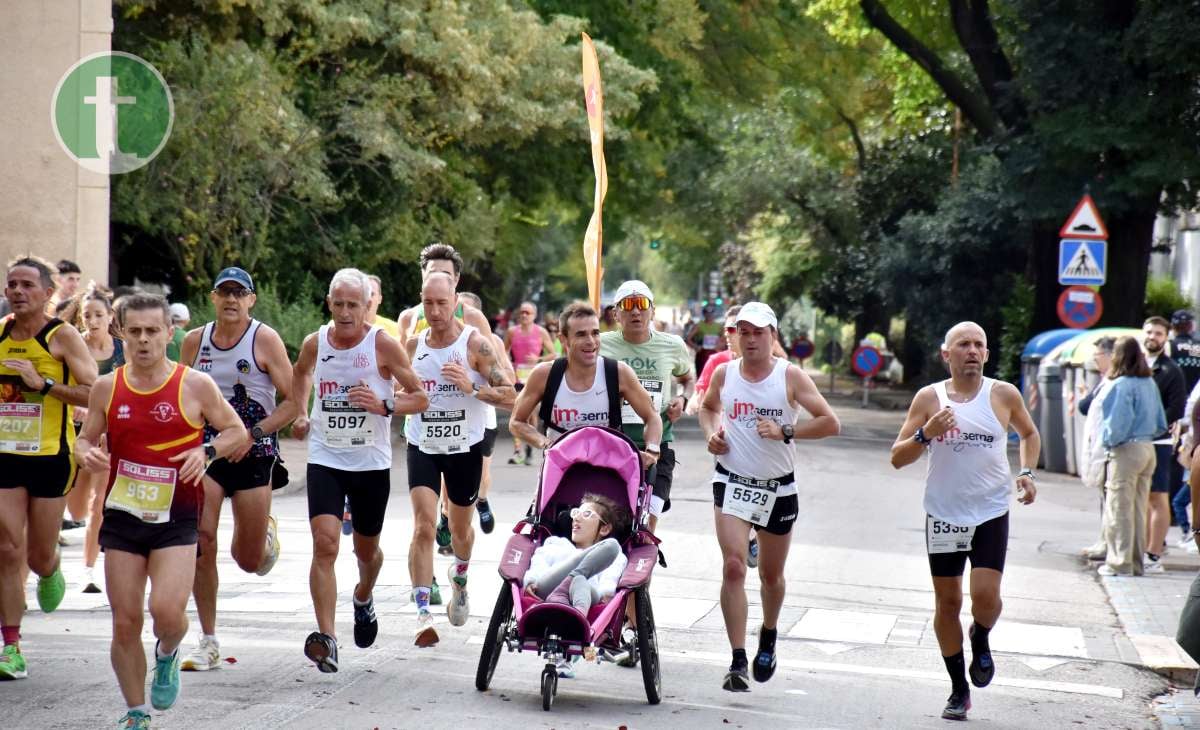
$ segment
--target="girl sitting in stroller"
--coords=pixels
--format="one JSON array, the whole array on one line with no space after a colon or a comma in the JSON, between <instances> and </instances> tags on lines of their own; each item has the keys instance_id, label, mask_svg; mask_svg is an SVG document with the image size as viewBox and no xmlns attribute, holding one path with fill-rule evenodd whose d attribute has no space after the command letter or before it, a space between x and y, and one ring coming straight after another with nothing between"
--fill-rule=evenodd
<instances>
[{"instance_id":1,"label":"girl sitting in stroller","mask_svg":"<svg viewBox=\"0 0 1200 730\"><path fill-rule=\"evenodd\" d=\"M603 495L584 494L580 506L569 511L572 520L571 540L551 535L534 552L523 582L525 592L546 601L573 606L585 616L594 604L613 595L627 562L617 539L611 536L625 534L631 522L631 512Z\"/></svg>"}]
</instances>

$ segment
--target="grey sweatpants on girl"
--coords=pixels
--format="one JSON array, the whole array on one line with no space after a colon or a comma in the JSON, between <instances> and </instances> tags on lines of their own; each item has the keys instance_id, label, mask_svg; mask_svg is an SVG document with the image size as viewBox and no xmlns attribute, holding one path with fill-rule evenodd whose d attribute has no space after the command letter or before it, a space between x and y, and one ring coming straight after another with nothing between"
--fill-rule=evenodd
<instances>
[{"instance_id":1,"label":"grey sweatpants on girl","mask_svg":"<svg viewBox=\"0 0 1200 730\"><path fill-rule=\"evenodd\" d=\"M570 586L570 596L572 605L586 614L587 610L600 599L599 593L587 579L602 572L612 564L620 553L620 544L613 538L607 538L589 547L581 550L574 556L553 567L536 581L535 593L544 601L569 575L572 579Z\"/></svg>"}]
</instances>

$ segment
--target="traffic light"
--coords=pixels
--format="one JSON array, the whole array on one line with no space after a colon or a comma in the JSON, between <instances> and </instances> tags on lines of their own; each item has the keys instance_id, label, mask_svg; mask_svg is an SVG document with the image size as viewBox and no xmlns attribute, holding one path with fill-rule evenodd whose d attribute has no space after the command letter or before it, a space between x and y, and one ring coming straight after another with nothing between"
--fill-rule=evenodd
<instances>
[{"instance_id":1,"label":"traffic light","mask_svg":"<svg viewBox=\"0 0 1200 730\"><path fill-rule=\"evenodd\" d=\"M649 248L653 250L660 250L662 243L661 239L656 238L649 241Z\"/></svg>"},{"instance_id":2,"label":"traffic light","mask_svg":"<svg viewBox=\"0 0 1200 730\"><path fill-rule=\"evenodd\" d=\"M723 298L719 296L715 298L715 304L719 307L723 305Z\"/></svg>"}]
</instances>

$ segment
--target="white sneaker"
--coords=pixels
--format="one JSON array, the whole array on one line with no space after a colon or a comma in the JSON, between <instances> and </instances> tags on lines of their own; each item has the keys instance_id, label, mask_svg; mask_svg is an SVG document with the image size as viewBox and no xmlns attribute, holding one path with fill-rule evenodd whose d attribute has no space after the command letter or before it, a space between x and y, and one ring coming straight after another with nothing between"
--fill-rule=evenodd
<instances>
[{"instance_id":1,"label":"white sneaker","mask_svg":"<svg viewBox=\"0 0 1200 730\"><path fill-rule=\"evenodd\" d=\"M1097 567L1097 574L1102 576L1117 577L1128 577L1132 575L1131 573L1124 573L1118 572L1113 569L1106 563Z\"/></svg>"},{"instance_id":2,"label":"white sneaker","mask_svg":"<svg viewBox=\"0 0 1200 730\"><path fill-rule=\"evenodd\" d=\"M1082 551L1083 555L1090 560L1105 560L1107 553L1107 547L1105 543L1101 542L1097 542Z\"/></svg>"},{"instance_id":3,"label":"white sneaker","mask_svg":"<svg viewBox=\"0 0 1200 730\"><path fill-rule=\"evenodd\" d=\"M1160 559L1159 561L1145 560L1143 567L1143 575L1162 574L1166 571Z\"/></svg>"},{"instance_id":4,"label":"white sneaker","mask_svg":"<svg viewBox=\"0 0 1200 730\"><path fill-rule=\"evenodd\" d=\"M1176 545L1177 548L1187 551L1190 547L1194 547L1195 544L1192 536L1189 531L1188 533L1183 533L1180 539Z\"/></svg>"},{"instance_id":5,"label":"white sneaker","mask_svg":"<svg viewBox=\"0 0 1200 730\"><path fill-rule=\"evenodd\" d=\"M206 671L220 667L219 643L216 639L212 639L202 636L196 649L183 659L180 666L181 671Z\"/></svg>"},{"instance_id":6,"label":"white sneaker","mask_svg":"<svg viewBox=\"0 0 1200 730\"><path fill-rule=\"evenodd\" d=\"M267 535L267 545L262 563L256 571L256 575L265 576L271 571L279 557L280 549L280 545L276 518L268 514Z\"/></svg>"},{"instance_id":7,"label":"white sneaker","mask_svg":"<svg viewBox=\"0 0 1200 730\"><path fill-rule=\"evenodd\" d=\"M439 640L437 632L434 626L435 620L432 614L427 610L419 610L417 617L417 625L414 644L418 647L424 648L431 647L437 644Z\"/></svg>"},{"instance_id":8,"label":"white sneaker","mask_svg":"<svg viewBox=\"0 0 1200 730\"><path fill-rule=\"evenodd\" d=\"M461 626L465 624L469 617L469 604L466 586L467 579L465 575L459 576L456 572L454 564L449 567L448 576L449 582L453 592L452 598L447 607L447 614L450 625Z\"/></svg>"}]
</instances>

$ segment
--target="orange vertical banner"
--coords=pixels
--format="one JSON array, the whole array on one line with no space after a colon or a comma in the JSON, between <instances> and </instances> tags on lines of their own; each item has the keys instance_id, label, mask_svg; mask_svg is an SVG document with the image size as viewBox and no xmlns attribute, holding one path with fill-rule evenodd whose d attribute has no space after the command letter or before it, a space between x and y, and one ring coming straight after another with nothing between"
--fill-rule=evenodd
<instances>
[{"instance_id":1,"label":"orange vertical banner","mask_svg":"<svg viewBox=\"0 0 1200 730\"><path fill-rule=\"evenodd\" d=\"M603 276L602 258L603 252L602 207L607 192L608 180L604 151L603 93L599 66L594 45L590 37L585 32L582 36L582 81L589 129L592 158L595 175L594 210L585 233L583 247L589 296L592 305L599 311Z\"/></svg>"}]
</instances>

